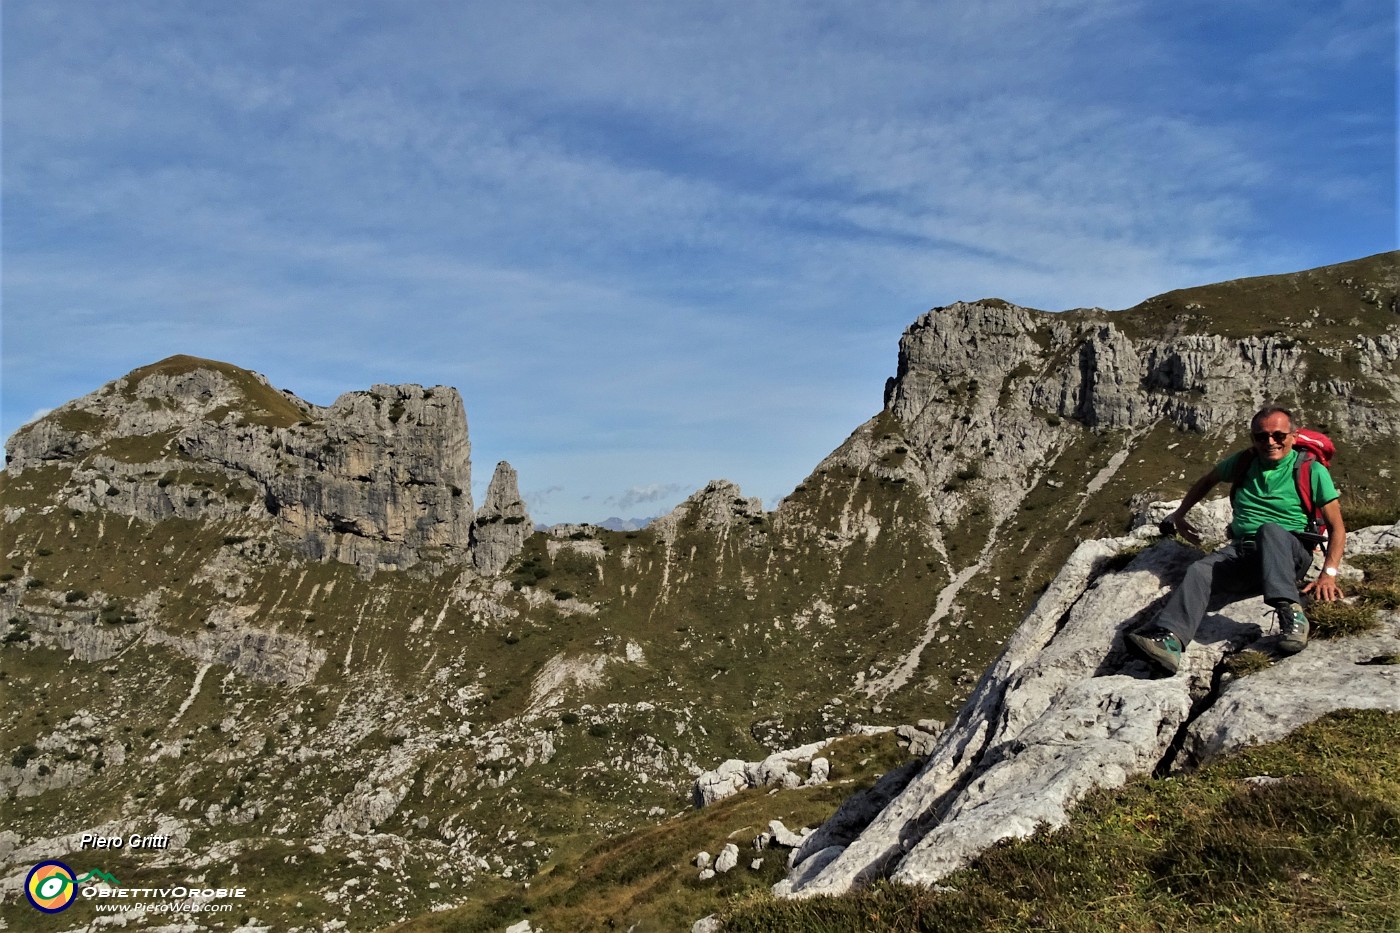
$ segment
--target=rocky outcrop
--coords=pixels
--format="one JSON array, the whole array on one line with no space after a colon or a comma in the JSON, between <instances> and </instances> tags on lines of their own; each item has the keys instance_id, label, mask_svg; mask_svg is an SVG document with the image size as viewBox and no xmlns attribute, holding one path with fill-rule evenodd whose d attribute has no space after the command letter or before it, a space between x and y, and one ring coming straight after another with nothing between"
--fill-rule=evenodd
<instances>
[{"instance_id":1,"label":"rocky outcrop","mask_svg":"<svg viewBox=\"0 0 1400 933\"><path fill-rule=\"evenodd\" d=\"M739 486L728 480L713 480L669 513L653 521L649 527L655 531L659 539L668 544L674 542L681 529L687 526L717 533L723 539L728 537L734 529L761 522L764 514L761 498L744 496Z\"/></svg>"},{"instance_id":2,"label":"rocky outcrop","mask_svg":"<svg viewBox=\"0 0 1400 933\"><path fill-rule=\"evenodd\" d=\"M254 681L281 686L300 686L311 682L326 658L326 652L294 634L272 631L249 624L240 612L224 607L209 614L202 629L195 635L179 635L161 628L161 613L137 606L121 626L99 624L99 610L66 611L26 607L10 609L0 634L21 629L29 639L67 653L76 661L101 662L117 656L137 644L167 647L177 654L203 665L220 664Z\"/></svg>"},{"instance_id":3,"label":"rocky outcrop","mask_svg":"<svg viewBox=\"0 0 1400 933\"><path fill-rule=\"evenodd\" d=\"M1184 431L1234 434L1266 400L1301 407L1309 423L1325 424L1335 434L1374 441L1400 438L1400 375L1393 362L1400 345L1400 328L1376 336L1360 335L1328 345L1308 343L1291 336L1226 337L1208 333L1167 332L1130 336L1124 328L1144 329L1132 311L1111 313L1094 310L1049 314L994 300L936 308L915 320L900 340L898 373L886 386L886 409L898 419L925 468L928 488L951 491L974 471L995 515L1003 515L1032 489L1082 428L1133 433L1168 424ZM962 495L934 497L934 520L955 521L966 510ZM1355 362L1352 377L1336 380L1331 374L1342 357Z\"/></svg>"},{"instance_id":4,"label":"rocky outcrop","mask_svg":"<svg viewBox=\"0 0 1400 933\"><path fill-rule=\"evenodd\" d=\"M772 754L761 761L747 762L736 759L727 760L714 770L705 772L697 778L692 788L692 799L695 806L703 808L749 788L772 786L792 788L805 785L814 786L825 782L829 773L829 763L825 758L814 757L832 741L828 740ZM804 778L793 770L793 765L808 763L808 776Z\"/></svg>"},{"instance_id":5,"label":"rocky outcrop","mask_svg":"<svg viewBox=\"0 0 1400 933\"><path fill-rule=\"evenodd\" d=\"M473 562L479 573L486 576L496 576L514 556L520 553L527 539L533 531L533 524L519 493L517 473L508 462L502 461L497 466L487 490L485 500L473 519L470 543Z\"/></svg>"},{"instance_id":6,"label":"rocky outcrop","mask_svg":"<svg viewBox=\"0 0 1400 933\"><path fill-rule=\"evenodd\" d=\"M217 464L237 477L249 477L263 493L265 508L281 529L299 539L310 557L352 563L371 570L381 566L406 567L428 558L456 562L466 558L473 509L470 491L470 447L463 403L455 388L377 385L370 390L344 394L327 408L314 410L316 421L270 430L254 426L231 430L225 424L198 423L180 437L181 450L197 462Z\"/></svg>"},{"instance_id":7,"label":"rocky outcrop","mask_svg":"<svg viewBox=\"0 0 1400 933\"><path fill-rule=\"evenodd\" d=\"M170 518L253 519L295 539L310 558L355 564L366 571L429 562L448 564L469 560L474 516L467 421L462 400L455 388L386 384L342 395L330 407L318 407L272 388L261 375L226 364L189 357L174 357L135 372L63 407L16 433L7 445L7 468L15 474L54 463L73 468L64 504L79 511L102 509L154 522ZM487 564L497 564L520 530L503 538L486 536ZM507 500L488 504L505 524L518 517ZM502 501L514 486L513 473L499 482Z\"/></svg>"},{"instance_id":8,"label":"rocky outcrop","mask_svg":"<svg viewBox=\"0 0 1400 933\"><path fill-rule=\"evenodd\" d=\"M1075 420L1092 427L1125 431L1166 420L1184 429L1209 430L1235 426L1267 400L1297 399L1309 380L1325 383L1312 418L1339 428L1385 425L1389 433L1400 433L1400 418L1394 403L1400 399L1400 378L1394 367L1400 334L1358 335L1335 344L1305 341L1299 335L1228 337L1210 333L1210 320L1201 322L1201 332L1188 333L1179 328L1155 334L1147 333L1133 311L1108 313L1096 309L1050 314L994 300L937 307L916 320L901 337L898 372L886 386L886 406L918 436L920 424L938 424L957 400L1000 403L985 407ZM1375 382L1359 393L1356 377L1332 381L1326 359L1353 358L1358 376ZM1139 331L1131 337L1123 328Z\"/></svg>"},{"instance_id":9,"label":"rocky outcrop","mask_svg":"<svg viewBox=\"0 0 1400 933\"><path fill-rule=\"evenodd\" d=\"M1082 543L985 676L953 725L942 735L926 762L877 813L849 806L800 849L793 876L779 885L779 894L838 894L882 876L913 884L933 884L1003 839L1027 837L1041 826L1063 826L1073 805L1092 789L1118 787L1131 776L1188 767L1243 745L1270 741L1335 709L1376 708L1400 712L1400 666L1369 662L1400 653L1400 613L1390 612L1376 635L1314 642L1300 655L1281 658L1268 670L1234 680L1221 676L1223 659L1248 647L1270 652L1276 639L1271 612L1257 596L1230 602L1208 615L1177 676L1164 679L1124 651L1122 633L1147 619L1199 552L1172 540L1155 543L1114 573L1110 566L1154 538L1150 527L1129 536ZM1400 548L1400 525L1357 532L1348 541L1351 555Z\"/></svg>"}]
</instances>

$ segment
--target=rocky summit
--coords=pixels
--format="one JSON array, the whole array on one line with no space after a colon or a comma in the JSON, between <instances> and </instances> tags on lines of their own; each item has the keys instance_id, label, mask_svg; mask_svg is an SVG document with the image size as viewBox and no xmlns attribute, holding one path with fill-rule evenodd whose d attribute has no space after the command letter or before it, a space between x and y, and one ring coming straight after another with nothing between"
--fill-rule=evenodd
<instances>
[{"instance_id":1,"label":"rocky summit","mask_svg":"<svg viewBox=\"0 0 1400 933\"><path fill-rule=\"evenodd\" d=\"M137 370L28 424L9 439L0 495L4 549L0 603L0 926L30 930L37 915L22 895L31 869L48 859L107 874L127 890L197 885L246 891L231 913L184 911L181 929L374 930L405 922L407 929L686 928L744 890L837 895L882 878L930 886L998 842L1062 823L1085 793L1141 773L1170 774L1275 736L1338 706L1395 709L1400 631L1393 607L1283 659L1257 598L1220 605L1176 678L1157 678L1123 652L1122 632L1150 615L1197 550L1156 537L1155 521L1210 464L1241 445L1246 419L1264 401L1288 406L1339 445L1334 469L1353 536L1346 587L1361 588L1400 535L1400 256L1390 253L1323 269L1176 291L1124 311L1041 312L990 299L933 309L905 330L883 405L773 510L719 479L643 529L613 531L586 524L535 531L513 467L499 463L481 505L473 504L466 406L450 387L373 385L319 408L232 364L177 356ZM54 930L96 923L101 896L79 898ZM169 917L127 916L127 926L156 928ZM1200 507L1206 525L1224 516L1218 499Z\"/></svg>"},{"instance_id":2,"label":"rocky summit","mask_svg":"<svg viewBox=\"0 0 1400 933\"><path fill-rule=\"evenodd\" d=\"M473 510L470 491L470 449L464 405L455 388L383 385L343 395L325 409L269 387L263 376L222 363L178 355L136 371L18 431L7 446L6 472L14 476L58 462L75 467L64 503L70 510L111 512L154 523L170 518L243 520L273 526L310 557L335 559L367 569L407 567L425 560L456 562L469 551Z\"/></svg>"}]
</instances>

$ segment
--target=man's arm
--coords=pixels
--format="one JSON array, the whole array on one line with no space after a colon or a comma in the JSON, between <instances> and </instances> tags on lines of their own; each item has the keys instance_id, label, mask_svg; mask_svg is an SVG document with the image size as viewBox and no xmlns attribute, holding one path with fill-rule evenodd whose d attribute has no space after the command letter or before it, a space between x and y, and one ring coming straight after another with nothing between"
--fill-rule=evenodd
<instances>
[{"instance_id":1,"label":"man's arm","mask_svg":"<svg viewBox=\"0 0 1400 933\"><path fill-rule=\"evenodd\" d=\"M1346 532L1338 499L1334 499L1323 506L1321 510L1322 518L1328 529L1328 541L1323 570L1316 579L1303 588L1302 592L1306 594L1311 593L1315 599L1326 601L1342 599L1342 594L1337 584L1335 575L1327 573L1328 568L1334 571L1340 568L1345 544Z\"/></svg>"},{"instance_id":2,"label":"man's arm","mask_svg":"<svg viewBox=\"0 0 1400 933\"><path fill-rule=\"evenodd\" d=\"M1198 479L1187 492L1179 506L1166 520L1175 526L1179 534L1192 544L1198 545L1202 542L1199 534L1186 520L1186 514L1220 481L1213 467L1209 472Z\"/></svg>"}]
</instances>

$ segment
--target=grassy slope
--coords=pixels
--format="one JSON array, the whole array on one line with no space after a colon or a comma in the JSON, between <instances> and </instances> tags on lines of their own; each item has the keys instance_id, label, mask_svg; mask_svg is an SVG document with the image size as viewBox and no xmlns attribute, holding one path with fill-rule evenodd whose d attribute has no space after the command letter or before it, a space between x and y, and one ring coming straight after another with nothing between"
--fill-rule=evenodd
<instances>
[{"instance_id":1,"label":"grassy slope","mask_svg":"<svg viewBox=\"0 0 1400 933\"><path fill-rule=\"evenodd\" d=\"M881 772L904 759L892 735L841 739L824 752L832 764L830 783L818 787L747 791L706 808L682 813L664 822L601 842L574 856L551 859L528 885L503 885L464 907L416 919L393 928L396 933L493 933L525 918L542 930L632 929L639 932L686 930L695 919L719 911L737 898L762 893L786 875L787 849L754 850L751 842L776 818L793 830L822 822L851 793L874 782ZM709 881L700 880L695 858L701 850L715 857L728 842L740 849L738 867Z\"/></svg>"}]
</instances>

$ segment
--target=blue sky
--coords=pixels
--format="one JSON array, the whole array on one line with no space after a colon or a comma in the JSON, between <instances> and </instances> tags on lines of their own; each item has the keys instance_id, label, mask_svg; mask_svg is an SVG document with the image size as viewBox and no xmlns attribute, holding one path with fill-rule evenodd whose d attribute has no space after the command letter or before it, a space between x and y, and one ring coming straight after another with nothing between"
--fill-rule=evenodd
<instances>
[{"instance_id":1,"label":"blue sky","mask_svg":"<svg viewBox=\"0 0 1400 933\"><path fill-rule=\"evenodd\" d=\"M3 433L138 366L181 352L238 363L318 404L374 383L453 384L466 398L478 497L497 460L510 460L537 521L589 521L661 513L712 478L728 478L772 506L879 406L903 329L928 307L992 295L1038 308L1125 307L1172 288L1345 261L1396 247L1396 8L1392 0L1265 2L798 0L574 0L203 2L5 0L3 19Z\"/></svg>"}]
</instances>

